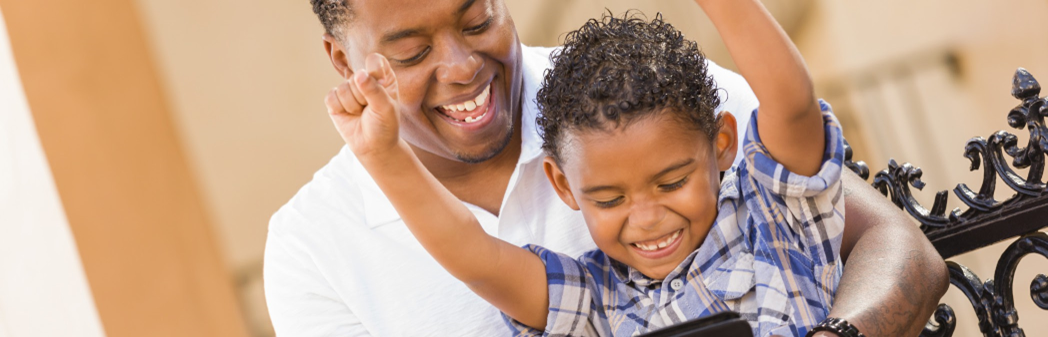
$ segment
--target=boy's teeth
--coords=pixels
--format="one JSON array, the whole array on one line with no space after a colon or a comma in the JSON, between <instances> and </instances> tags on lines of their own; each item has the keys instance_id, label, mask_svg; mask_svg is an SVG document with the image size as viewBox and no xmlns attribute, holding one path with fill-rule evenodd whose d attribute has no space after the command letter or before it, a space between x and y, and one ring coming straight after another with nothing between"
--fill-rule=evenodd
<instances>
[{"instance_id":1,"label":"boy's teeth","mask_svg":"<svg viewBox=\"0 0 1048 337\"><path fill-rule=\"evenodd\" d=\"M671 236L662 241L655 244L649 245L638 243L634 243L634 245L643 250L648 251L653 251L659 249L665 248L676 239L680 235L681 231L679 230L674 232Z\"/></svg>"},{"instance_id":2,"label":"boy's teeth","mask_svg":"<svg viewBox=\"0 0 1048 337\"><path fill-rule=\"evenodd\" d=\"M472 111L476 109L477 105L474 101L467 101L464 105L466 110L468 111Z\"/></svg>"}]
</instances>

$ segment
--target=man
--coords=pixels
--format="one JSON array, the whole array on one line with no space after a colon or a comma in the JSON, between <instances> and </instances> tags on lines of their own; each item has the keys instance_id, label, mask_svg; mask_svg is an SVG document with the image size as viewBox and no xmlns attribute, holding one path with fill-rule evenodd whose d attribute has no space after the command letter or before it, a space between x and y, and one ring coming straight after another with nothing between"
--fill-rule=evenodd
<instances>
[{"instance_id":1,"label":"man","mask_svg":"<svg viewBox=\"0 0 1048 337\"><path fill-rule=\"evenodd\" d=\"M435 177L470 208L488 233L518 245L534 243L575 256L594 247L580 216L559 202L542 171L541 141L536 133L534 96L548 63L549 49L522 47L503 0L310 0L327 31L322 41L335 69L346 78L365 67L365 57L377 52L390 60L398 83L400 103L406 106L400 133ZM385 197L349 151L343 148L271 221L265 261L266 296L276 332L296 336L328 335L431 336L460 335L493 336L509 334L497 311L437 265L411 235ZM916 335L947 286L945 267L935 250L901 212L851 173L845 178L847 222L842 250L847 265L830 316L847 320L868 336ZM728 110L740 116L743 127L757 102L740 76L711 64L711 74L727 94L717 111ZM355 96L342 84L329 94L326 103L333 113Z\"/></svg>"}]
</instances>

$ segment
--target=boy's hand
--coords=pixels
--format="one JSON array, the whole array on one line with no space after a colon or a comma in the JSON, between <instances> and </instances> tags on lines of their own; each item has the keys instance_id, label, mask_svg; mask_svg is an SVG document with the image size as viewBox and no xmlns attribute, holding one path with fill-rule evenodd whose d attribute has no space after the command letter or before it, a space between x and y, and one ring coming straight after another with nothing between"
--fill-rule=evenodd
<instances>
[{"instance_id":1,"label":"boy's hand","mask_svg":"<svg viewBox=\"0 0 1048 337\"><path fill-rule=\"evenodd\" d=\"M358 70L344 82L331 90L324 99L331 119L343 139L358 158L362 158L389 153L399 143L399 118L401 107L399 97L397 80L386 58L378 54L372 54L366 58L366 69Z\"/></svg>"}]
</instances>

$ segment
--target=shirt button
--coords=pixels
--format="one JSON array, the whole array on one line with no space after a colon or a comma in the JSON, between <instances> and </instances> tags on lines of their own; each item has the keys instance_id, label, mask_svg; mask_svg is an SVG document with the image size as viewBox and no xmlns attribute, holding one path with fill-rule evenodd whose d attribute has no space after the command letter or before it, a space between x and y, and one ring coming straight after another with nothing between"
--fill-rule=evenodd
<instances>
[{"instance_id":1,"label":"shirt button","mask_svg":"<svg viewBox=\"0 0 1048 337\"><path fill-rule=\"evenodd\" d=\"M679 291L684 286L684 282L680 279L675 279L671 281L670 286L674 291Z\"/></svg>"}]
</instances>

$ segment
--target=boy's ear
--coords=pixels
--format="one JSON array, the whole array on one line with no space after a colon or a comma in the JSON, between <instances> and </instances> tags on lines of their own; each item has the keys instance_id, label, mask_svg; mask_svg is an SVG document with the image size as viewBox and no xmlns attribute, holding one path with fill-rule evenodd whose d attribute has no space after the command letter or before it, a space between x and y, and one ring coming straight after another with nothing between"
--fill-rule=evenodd
<instances>
[{"instance_id":1,"label":"boy's ear","mask_svg":"<svg viewBox=\"0 0 1048 337\"><path fill-rule=\"evenodd\" d=\"M353 73L352 67L348 64L348 60L343 46L334 36L328 33L325 33L322 38L325 51L335 69L344 79L348 80Z\"/></svg>"},{"instance_id":2,"label":"boy's ear","mask_svg":"<svg viewBox=\"0 0 1048 337\"><path fill-rule=\"evenodd\" d=\"M723 111L716 116L719 120L719 129L715 137L715 154L719 171L727 171L733 163L737 154L738 146L737 122L733 115L727 111Z\"/></svg>"},{"instance_id":3,"label":"boy's ear","mask_svg":"<svg viewBox=\"0 0 1048 337\"><path fill-rule=\"evenodd\" d=\"M576 211L580 209L571 191L566 177L561 170L559 166L552 157L546 155L543 165L546 175L551 184L558 195L565 204Z\"/></svg>"}]
</instances>

